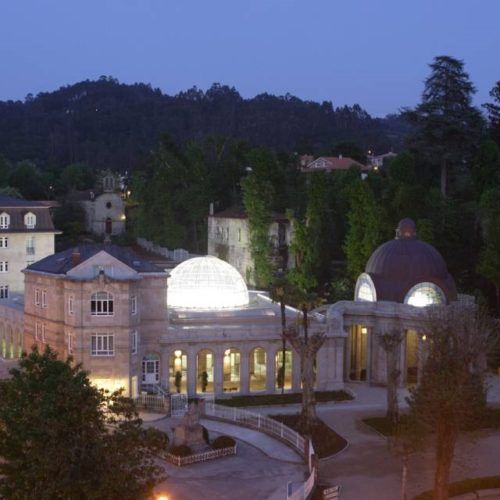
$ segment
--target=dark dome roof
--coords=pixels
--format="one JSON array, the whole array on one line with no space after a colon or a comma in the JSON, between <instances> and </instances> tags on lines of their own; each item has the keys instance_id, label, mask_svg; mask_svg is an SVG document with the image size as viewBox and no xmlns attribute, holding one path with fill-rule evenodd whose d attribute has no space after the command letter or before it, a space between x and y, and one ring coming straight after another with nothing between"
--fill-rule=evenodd
<instances>
[{"instance_id":1,"label":"dark dome roof","mask_svg":"<svg viewBox=\"0 0 500 500\"><path fill-rule=\"evenodd\" d=\"M446 264L442 256L434 247L429 244L417 239L415 223L410 219L403 219L396 230L396 238L381 245L373 253L367 263L365 272L369 274L374 283L378 300L394 301L402 303L409 290L418 283L431 282L438 286L444 293L448 302L456 299L456 290L454 280L448 272Z\"/></svg>"}]
</instances>

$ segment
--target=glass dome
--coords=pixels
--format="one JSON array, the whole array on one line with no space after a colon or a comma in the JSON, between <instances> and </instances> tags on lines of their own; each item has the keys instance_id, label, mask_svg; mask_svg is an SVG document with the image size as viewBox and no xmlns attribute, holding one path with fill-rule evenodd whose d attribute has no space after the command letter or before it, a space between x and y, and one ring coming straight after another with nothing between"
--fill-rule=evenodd
<instances>
[{"instance_id":1,"label":"glass dome","mask_svg":"<svg viewBox=\"0 0 500 500\"><path fill-rule=\"evenodd\" d=\"M247 287L243 279L237 270L226 262L212 256L206 256L193 258L183 262L173 269L168 282L167 299L167 306L185 309L216 310L246 306L249 302L249 297Z\"/></svg>"}]
</instances>

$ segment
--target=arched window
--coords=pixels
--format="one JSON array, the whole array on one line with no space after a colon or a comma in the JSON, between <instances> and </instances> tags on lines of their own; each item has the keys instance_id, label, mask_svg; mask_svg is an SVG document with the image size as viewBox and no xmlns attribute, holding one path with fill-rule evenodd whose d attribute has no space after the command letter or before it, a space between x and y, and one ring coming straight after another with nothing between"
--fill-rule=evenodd
<instances>
[{"instance_id":1,"label":"arched window","mask_svg":"<svg viewBox=\"0 0 500 500\"><path fill-rule=\"evenodd\" d=\"M197 353L197 392L200 393L210 392L210 393L214 391L214 357L213 352L207 349L203 349Z\"/></svg>"},{"instance_id":2,"label":"arched window","mask_svg":"<svg viewBox=\"0 0 500 500\"><path fill-rule=\"evenodd\" d=\"M374 284L369 274L363 272L358 278L356 285L355 292L355 301L361 301L376 302L376 293Z\"/></svg>"},{"instance_id":3,"label":"arched window","mask_svg":"<svg viewBox=\"0 0 500 500\"><path fill-rule=\"evenodd\" d=\"M250 353L249 363L250 377L250 392L265 391L266 389L266 364L267 360L266 351L262 348L259 347L254 349Z\"/></svg>"},{"instance_id":4,"label":"arched window","mask_svg":"<svg viewBox=\"0 0 500 500\"><path fill-rule=\"evenodd\" d=\"M27 229L34 229L36 225L36 215L31 212L29 212L25 214L24 219L24 223Z\"/></svg>"},{"instance_id":5,"label":"arched window","mask_svg":"<svg viewBox=\"0 0 500 500\"><path fill-rule=\"evenodd\" d=\"M442 304L446 302L445 296L442 290L438 286L433 283L428 282L424 282L416 285L410 289L405 298L404 303L418 307L425 307L434 304Z\"/></svg>"},{"instance_id":6,"label":"arched window","mask_svg":"<svg viewBox=\"0 0 500 500\"><path fill-rule=\"evenodd\" d=\"M114 305L113 294L106 292L97 292L91 295L91 315L96 316L109 316L114 314Z\"/></svg>"},{"instance_id":7,"label":"arched window","mask_svg":"<svg viewBox=\"0 0 500 500\"><path fill-rule=\"evenodd\" d=\"M5 212L4 212L0 214L0 229L8 229L10 225L10 215Z\"/></svg>"},{"instance_id":8,"label":"arched window","mask_svg":"<svg viewBox=\"0 0 500 500\"><path fill-rule=\"evenodd\" d=\"M275 388L278 390L290 390L292 387L292 351L288 347L285 351L284 364L283 361L283 350L281 349L276 352L275 359L275 365L276 381Z\"/></svg>"},{"instance_id":9,"label":"arched window","mask_svg":"<svg viewBox=\"0 0 500 500\"><path fill-rule=\"evenodd\" d=\"M224 392L240 392L240 351L236 349L227 349L224 351L223 364L223 388Z\"/></svg>"},{"instance_id":10,"label":"arched window","mask_svg":"<svg viewBox=\"0 0 500 500\"><path fill-rule=\"evenodd\" d=\"M178 348L171 354L169 362L169 383L171 393L187 393L187 367L188 359L187 352Z\"/></svg>"}]
</instances>

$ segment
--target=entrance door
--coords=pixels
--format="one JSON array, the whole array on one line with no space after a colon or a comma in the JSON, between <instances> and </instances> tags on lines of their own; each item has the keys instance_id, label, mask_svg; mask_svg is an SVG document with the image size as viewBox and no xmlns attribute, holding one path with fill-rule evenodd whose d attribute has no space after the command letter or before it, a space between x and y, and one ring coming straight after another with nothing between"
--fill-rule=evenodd
<instances>
[{"instance_id":1,"label":"entrance door","mask_svg":"<svg viewBox=\"0 0 500 500\"><path fill-rule=\"evenodd\" d=\"M143 359L143 384L159 384L159 359Z\"/></svg>"},{"instance_id":2,"label":"entrance door","mask_svg":"<svg viewBox=\"0 0 500 500\"><path fill-rule=\"evenodd\" d=\"M105 230L106 234L112 234L112 219L108 217L105 222Z\"/></svg>"},{"instance_id":3,"label":"entrance door","mask_svg":"<svg viewBox=\"0 0 500 500\"><path fill-rule=\"evenodd\" d=\"M369 337L368 328L360 325L356 325L350 328L349 339L350 351L349 355L350 359L349 367L350 365L349 379L355 381L367 381L368 355L368 339Z\"/></svg>"}]
</instances>

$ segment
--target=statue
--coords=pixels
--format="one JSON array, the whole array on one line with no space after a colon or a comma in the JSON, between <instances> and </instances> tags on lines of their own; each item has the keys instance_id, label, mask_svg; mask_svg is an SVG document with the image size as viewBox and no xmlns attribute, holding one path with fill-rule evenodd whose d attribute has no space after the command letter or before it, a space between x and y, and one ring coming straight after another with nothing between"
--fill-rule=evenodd
<instances>
[{"instance_id":1,"label":"statue","mask_svg":"<svg viewBox=\"0 0 500 500\"><path fill-rule=\"evenodd\" d=\"M203 428L199 421L200 421L200 407L194 402L189 404L187 412L182 419L179 425L174 428L174 446L185 445L189 446L194 452L199 452L204 451L209 448L203 436Z\"/></svg>"}]
</instances>

